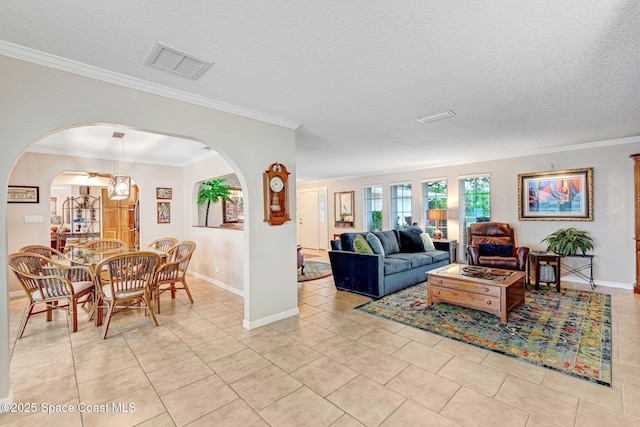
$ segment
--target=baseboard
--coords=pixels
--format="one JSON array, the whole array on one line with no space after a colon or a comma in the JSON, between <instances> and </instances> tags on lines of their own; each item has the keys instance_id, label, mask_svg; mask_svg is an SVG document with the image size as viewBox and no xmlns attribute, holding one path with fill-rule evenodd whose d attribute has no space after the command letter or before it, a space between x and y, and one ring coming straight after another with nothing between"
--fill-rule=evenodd
<instances>
[{"instance_id":1,"label":"baseboard","mask_svg":"<svg viewBox=\"0 0 640 427\"><path fill-rule=\"evenodd\" d=\"M12 291L10 292L9 293L9 299L12 299L26 296L24 292L25 291Z\"/></svg>"},{"instance_id":2,"label":"baseboard","mask_svg":"<svg viewBox=\"0 0 640 427\"><path fill-rule=\"evenodd\" d=\"M188 271L188 274L192 275L198 278L214 285L230 292L244 298L244 291L241 290L226 284L220 281L193 271Z\"/></svg>"},{"instance_id":3,"label":"baseboard","mask_svg":"<svg viewBox=\"0 0 640 427\"><path fill-rule=\"evenodd\" d=\"M0 399L0 413L7 412L9 412L4 410L3 411L5 404L10 404L14 402L13 399L13 394L11 388L9 391L9 395Z\"/></svg>"},{"instance_id":4,"label":"baseboard","mask_svg":"<svg viewBox=\"0 0 640 427\"><path fill-rule=\"evenodd\" d=\"M633 283L628 283L614 282L598 280L594 280L594 285L599 286L613 288L629 290L633 290ZM589 285L589 282L586 280L577 276L571 275L562 276L561 281L564 281L572 283Z\"/></svg>"},{"instance_id":5,"label":"baseboard","mask_svg":"<svg viewBox=\"0 0 640 427\"><path fill-rule=\"evenodd\" d=\"M296 308L283 312L272 315L250 322L245 319L243 321L243 327L248 330L255 329L262 326L300 314L299 313L299 309L297 306Z\"/></svg>"}]
</instances>

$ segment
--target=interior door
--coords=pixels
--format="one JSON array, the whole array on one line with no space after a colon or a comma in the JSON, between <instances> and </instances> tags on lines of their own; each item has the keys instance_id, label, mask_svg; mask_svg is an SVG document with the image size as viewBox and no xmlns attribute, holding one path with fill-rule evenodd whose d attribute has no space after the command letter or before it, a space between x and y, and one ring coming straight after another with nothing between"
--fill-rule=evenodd
<instances>
[{"instance_id":1,"label":"interior door","mask_svg":"<svg viewBox=\"0 0 640 427\"><path fill-rule=\"evenodd\" d=\"M302 247L312 249L319 249L319 220L318 197L318 190L306 190L298 193L298 222L300 237L300 243Z\"/></svg>"},{"instance_id":2,"label":"interior door","mask_svg":"<svg viewBox=\"0 0 640 427\"><path fill-rule=\"evenodd\" d=\"M137 226L134 222L134 209L137 199L137 186L133 185L131 188L131 194L129 199L115 201L108 198L106 187L102 189L102 234L103 238L114 238L122 240L131 247L136 247L137 239Z\"/></svg>"}]
</instances>

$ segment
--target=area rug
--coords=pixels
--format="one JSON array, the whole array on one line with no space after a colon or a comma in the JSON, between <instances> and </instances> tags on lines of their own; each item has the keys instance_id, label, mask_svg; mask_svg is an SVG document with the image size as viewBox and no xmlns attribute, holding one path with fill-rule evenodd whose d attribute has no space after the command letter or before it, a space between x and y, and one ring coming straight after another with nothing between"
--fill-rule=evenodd
<instances>
[{"instance_id":1,"label":"area rug","mask_svg":"<svg viewBox=\"0 0 640 427\"><path fill-rule=\"evenodd\" d=\"M589 381L611 387L612 374L611 357L612 350L611 329L611 295L592 292L563 289L560 293L550 288L537 290L527 289L525 295L525 305L521 304L509 313L507 324L501 324L498 317L490 314L445 303L435 303L432 307L428 307L427 284L423 283L361 305L357 309L476 346Z\"/></svg>"},{"instance_id":2,"label":"area rug","mask_svg":"<svg viewBox=\"0 0 640 427\"><path fill-rule=\"evenodd\" d=\"M297 281L302 282L328 277L332 275L331 265L323 262L311 261L305 261L304 275L301 274L301 269L298 269L297 274Z\"/></svg>"}]
</instances>

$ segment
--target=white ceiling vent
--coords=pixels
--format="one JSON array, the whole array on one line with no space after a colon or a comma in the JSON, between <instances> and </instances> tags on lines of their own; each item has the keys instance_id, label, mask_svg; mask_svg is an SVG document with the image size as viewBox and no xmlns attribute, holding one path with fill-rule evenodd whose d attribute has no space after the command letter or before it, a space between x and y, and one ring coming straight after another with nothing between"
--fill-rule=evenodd
<instances>
[{"instance_id":1,"label":"white ceiling vent","mask_svg":"<svg viewBox=\"0 0 640 427\"><path fill-rule=\"evenodd\" d=\"M212 65L212 63L196 56L182 52L176 49L160 43L156 42L151 52L144 63L167 71L168 71L193 79L197 79L204 71Z\"/></svg>"}]
</instances>

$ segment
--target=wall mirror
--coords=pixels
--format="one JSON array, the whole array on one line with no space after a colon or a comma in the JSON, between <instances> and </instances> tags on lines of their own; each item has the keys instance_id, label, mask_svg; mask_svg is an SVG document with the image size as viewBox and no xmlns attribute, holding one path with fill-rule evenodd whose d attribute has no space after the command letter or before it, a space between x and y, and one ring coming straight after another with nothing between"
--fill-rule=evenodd
<instances>
[{"instance_id":1,"label":"wall mirror","mask_svg":"<svg viewBox=\"0 0 640 427\"><path fill-rule=\"evenodd\" d=\"M354 199L355 191L348 191L346 192L338 192L334 193L334 211L335 227L354 227L355 214L354 210L355 204Z\"/></svg>"}]
</instances>

